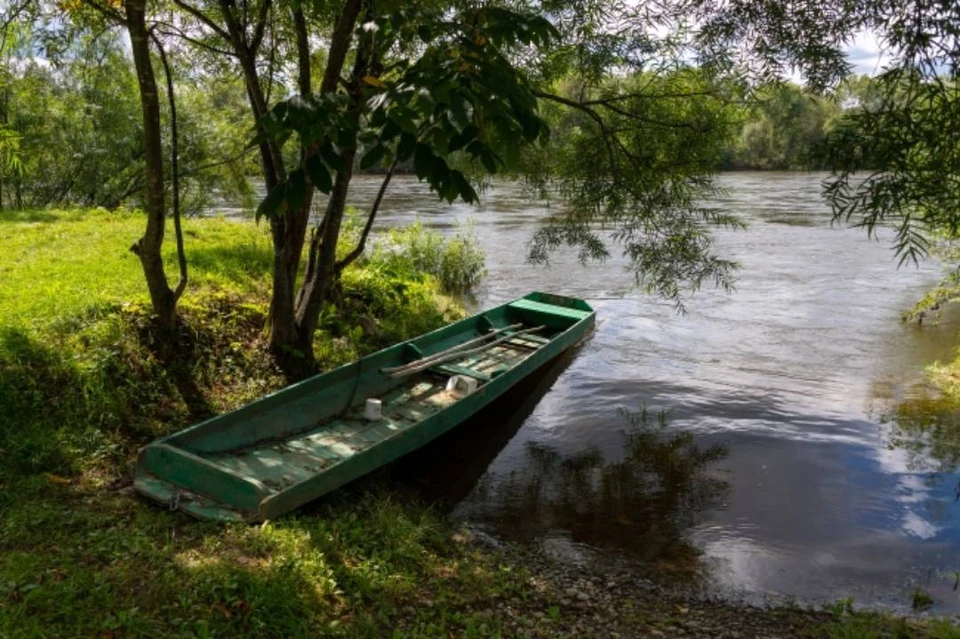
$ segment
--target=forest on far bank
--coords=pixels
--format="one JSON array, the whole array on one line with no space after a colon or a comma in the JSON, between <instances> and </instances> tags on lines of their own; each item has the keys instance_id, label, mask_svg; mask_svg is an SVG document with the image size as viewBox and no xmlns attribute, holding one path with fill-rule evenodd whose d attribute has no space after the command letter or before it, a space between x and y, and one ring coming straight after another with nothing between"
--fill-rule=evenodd
<instances>
[{"instance_id":1,"label":"forest on far bank","mask_svg":"<svg viewBox=\"0 0 960 639\"><path fill-rule=\"evenodd\" d=\"M0 36L0 209L28 209L74 205L113 208L125 204L138 205L146 179L140 106L135 72L122 34L115 31L79 34L57 46L47 42L39 49L38 38L45 37L23 23L9 25ZM827 137L844 115L876 100L875 81L867 76L851 76L829 94L817 95L792 82L769 85L748 96L732 85L700 107L716 110L716 119L725 123L725 138L716 145L716 170L830 170L829 160L823 150ZM170 55L170 67L176 81L182 201L187 214L209 206L217 194L242 199L249 208L256 208L251 185L259 181L258 155L248 145L252 135L243 80L235 69L196 68L190 60ZM554 126L552 136L572 136L568 127ZM286 91L281 77L271 89L281 95Z\"/></svg>"}]
</instances>

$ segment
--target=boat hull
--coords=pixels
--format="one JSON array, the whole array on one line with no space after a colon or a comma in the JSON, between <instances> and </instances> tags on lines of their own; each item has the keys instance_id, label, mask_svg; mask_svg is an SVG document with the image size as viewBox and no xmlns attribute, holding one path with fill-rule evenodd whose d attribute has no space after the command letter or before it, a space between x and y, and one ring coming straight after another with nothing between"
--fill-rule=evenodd
<instances>
[{"instance_id":1,"label":"boat hull","mask_svg":"<svg viewBox=\"0 0 960 639\"><path fill-rule=\"evenodd\" d=\"M406 455L456 427L585 337L595 324L595 312L583 301L537 292L420 337L373 354L347 366L317 376L248 405L150 444L140 452L133 488L146 497L203 519L259 521L276 518ZM407 366L498 330L505 342L479 353L448 356L448 360L409 375L390 375L383 371ZM451 374L475 378L479 388L464 395L447 389L444 383ZM384 416L378 420L363 419L363 406L367 398L383 398Z\"/></svg>"}]
</instances>

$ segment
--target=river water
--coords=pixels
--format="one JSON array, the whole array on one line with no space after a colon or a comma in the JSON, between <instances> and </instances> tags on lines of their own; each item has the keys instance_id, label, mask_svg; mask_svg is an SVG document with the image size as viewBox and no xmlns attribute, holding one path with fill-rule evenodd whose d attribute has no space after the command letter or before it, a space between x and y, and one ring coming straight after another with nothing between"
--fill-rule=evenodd
<instances>
[{"instance_id":1,"label":"river water","mask_svg":"<svg viewBox=\"0 0 960 639\"><path fill-rule=\"evenodd\" d=\"M597 309L597 331L575 354L558 362L536 385L414 459L412 473L433 494L445 498L454 517L494 536L534 544L568 561L612 561L696 586L708 594L754 601L824 602L852 596L858 604L906 609L917 586L933 595L938 612L960 611L958 591L960 423L939 409L923 368L951 356L960 324L953 314L922 325L900 323L900 317L941 275L936 264L898 269L887 242L869 240L861 230L834 227L819 194L823 175L804 173L737 173L720 177L728 195L716 204L742 217L747 230L717 232L719 253L742 264L735 293L706 289L689 298L685 316L669 304L636 291L622 260L614 258L602 265L580 266L572 252L559 252L549 268L527 265L524 246L549 210L505 183L484 193L480 207L441 204L413 179L397 179L384 203L380 228L420 221L450 233L456 223L470 220L487 257L488 275L476 294L476 306L485 308L539 289L584 298ZM372 200L378 181L362 178L352 196L359 206Z\"/></svg>"}]
</instances>

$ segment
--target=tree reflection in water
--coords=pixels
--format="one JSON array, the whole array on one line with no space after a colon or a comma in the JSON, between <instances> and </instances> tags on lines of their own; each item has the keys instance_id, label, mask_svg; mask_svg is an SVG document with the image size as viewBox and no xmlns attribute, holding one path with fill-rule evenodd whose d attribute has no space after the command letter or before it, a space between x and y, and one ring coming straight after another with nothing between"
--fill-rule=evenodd
<instances>
[{"instance_id":1,"label":"tree reflection in water","mask_svg":"<svg viewBox=\"0 0 960 639\"><path fill-rule=\"evenodd\" d=\"M886 425L886 442L889 448L903 450L907 455L907 466L910 471L921 473L952 473L960 469L960 402L952 398L923 394L898 403L880 421Z\"/></svg>"},{"instance_id":2,"label":"tree reflection in water","mask_svg":"<svg viewBox=\"0 0 960 639\"><path fill-rule=\"evenodd\" d=\"M924 485L932 492L924 494L925 515L932 523L942 524L950 517L952 508L960 498L960 476L956 476L960 468L960 401L950 397L938 395L921 394L898 403L880 419L886 430L886 446L892 450L902 450L906 455L906 470L921 476ZM952 500L944 494L947 482L953 484Z\"/></svg>"},{"instance_id":3,"label":"tree reflection in water","mask_svg":"<svg viewBox=\"0 0 960 639\"><path fill-rule=\"evenodd\" d=\"M663 412L654 420L643 410L634 413L621 411L629 426L624 433L623 458L609 464L599 449L593 448L572 457L565 457L553 449L531 441L526 448L529 464L521 471L501 476L487 474L470 500L473 510L501 536L528 542L559 531L573 541L599 547L611 547L628 554L629 558L656 565L665 572L688 573L699 568L699 553L684 537L705 510L719 506L729 493L729 483L709 472L714 463L727 457L727 449L719 444L704 448L698 446L690 432L669 432Z\"/></svg>"}]
</instances>

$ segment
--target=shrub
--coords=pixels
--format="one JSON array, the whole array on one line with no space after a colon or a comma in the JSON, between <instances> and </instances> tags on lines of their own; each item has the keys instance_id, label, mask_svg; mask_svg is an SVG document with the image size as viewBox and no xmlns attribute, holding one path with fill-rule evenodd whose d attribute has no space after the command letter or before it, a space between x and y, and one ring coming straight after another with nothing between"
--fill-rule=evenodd
<instances>
[{"instance_id":1,"label":"shrub","mask_svg":"<svg viewBox=\"0 0 960 639\"><path fill-rule=\"evenodd\" d=\"M471 225L459 228L454 236L448 238L436 231L427 228L419 221L408 227L390 230L375 245L370 261L381 265L402 277L415 277L425 274L435 277L444 293L453 294L469 293L486 275L484 252L478 244Z\"/></svg>"}]
</instances>

